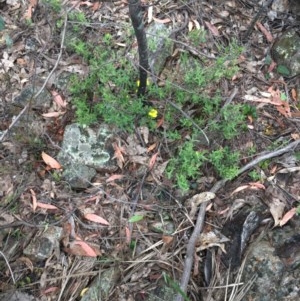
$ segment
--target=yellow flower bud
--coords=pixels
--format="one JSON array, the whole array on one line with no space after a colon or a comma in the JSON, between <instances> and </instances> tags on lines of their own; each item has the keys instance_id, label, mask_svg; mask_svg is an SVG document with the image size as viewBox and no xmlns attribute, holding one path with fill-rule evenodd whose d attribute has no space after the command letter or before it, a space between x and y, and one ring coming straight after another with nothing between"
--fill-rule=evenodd
<instances>
[{"instance_id":1,"label":"yellow flower bud","mask_svg":"<svg viewBox=\"0 0 300 301\"><path fill-rule=\"evenodd\" d=\"M158 116L158 111L156 109L152 109L148 112L148 116L154 119Z\"/></svg>"}]
</instances>

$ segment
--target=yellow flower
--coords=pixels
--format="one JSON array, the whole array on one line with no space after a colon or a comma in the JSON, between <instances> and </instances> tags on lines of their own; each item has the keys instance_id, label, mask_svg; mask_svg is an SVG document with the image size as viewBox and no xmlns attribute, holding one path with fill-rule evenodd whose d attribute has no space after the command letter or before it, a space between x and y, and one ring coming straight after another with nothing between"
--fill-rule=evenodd
<instances>
[{"instance_id":1,"label":"yellow flower","mask_svg":"<svg viewBox=\"0 0 300 301\"><path fill-rule=\"evenodd\" d=\"M80 297L84 297L82 296L85 295L89 288L85 288L81 291L80 296Z\"/></svg>"},{"instance_id":2,"label":"yellow flower","mask_svg":"<svg viewBox=\"0 0 300 301\"><path fill-rule=\"evenodd\" d=\"M154 119L158 116L158 111L156 109L152 109L148 112L148 116Z\"/></svg>"},{"instance_id":3,"label":"yellow flower","mask_svg":"<svg viewBox=\"0 0 300 301\"><path fill-rule=\"evenodd\" d=\"M136 83L137 87L141 86L140 85L140 80L137 80ZM150 85L150 81L148 78L146 84L148 86Z\"/></svg>"}]
</instances>

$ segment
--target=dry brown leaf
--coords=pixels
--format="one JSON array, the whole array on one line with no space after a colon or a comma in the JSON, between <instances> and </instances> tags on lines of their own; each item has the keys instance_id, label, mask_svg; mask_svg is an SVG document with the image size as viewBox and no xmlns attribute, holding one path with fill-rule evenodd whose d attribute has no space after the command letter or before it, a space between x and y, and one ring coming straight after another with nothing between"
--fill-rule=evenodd
<instances>
[{"instance_id":1,"label":"dry brown leaf","mask_svg":"<svg viewBox=\"0 0 300 301\"><path fill-rule=\"evenodd\" d=\"M37 207L39 207L43 209L59 209L59 208L53 205L45 203L39 202L37 202Z\"/></svg>"},{"instance_id":2,"label":"dry brown leaf","mask_svg":"<svg viewBox=\"0 0 300 301\"><path fill-rule=\"evenodd\" d=\"M213 35L214 36L218 36L216 37L220 36L219 32L216 26L213 25L206 21L204 22L205 24Z\"/></svg>"},{"instance_id":3,"label":"dry brown leaf","mask_svg":"<svg viewBox=\"0 0 300 301\"><path fill-rule=\"evenodd\" d=\"M126 243L129 244L130 244L131 240L131 234L130 230L126 225L125 229L126 239Z\"/></svg>"},{"instance_id":4,"label":"dry brown leaf","mask_svg":"<svg viewBox=\"0 0 300 301\"><path fill-rule=\"evenodd\" d=\"M47 113L43 113L42 116L46 118L49 118L58 117L65 114L67 112L51 112Z\"/></svg>"},{"instance_id":5,"label":"dry brown leaf","mask_svg":"<svg viewBox=\"0 0 300 301\"><path fill-rule=\"evenodd\" d=\"M81 240L74 240L76 241L69 242L67 246L63 250L69 254L80 256L95 257L97 257L97 255L93 248L85 242Z\"/></svg>"},{"instance_id":6,"label":"dry brown leaf","mask_svg":"<svg viewBox=\"0 0 300 301\"><path fill-rule=\"evenodd\" d=\"M281 100L280 94L280 90L278 89L273 89L272 85L268 90L268 92L271 94L267 94L271 96L271 98L260 98L253 95L245 95L244 97L246 100L264 103L267 103L275 105L277 110L283 115L286 117L291 117L291 114L289 105L287 101L285 101Z\"/></svg>"},{"instance_id":7,"label":"dry brown leaf","mask_svg":"<svg viewBox=\"0 0 300 301\"><path fill-rule=\"evenodd\" d=\"M125 176L120 174L116 174L111 176L106 180L106 184L107 183L117 180L121 179Z\"/></svg>"},{"instance_id":8,"label":"dry brown leaf","mask_svg":"<svg viewBox=\"0 0 300 301\"><path fill-rule=\"evenodd\" d=\"M234 195L234 194L244 190L250 187L248 186L250 185L243 185L241 186L240 186L237 188L230 194L231 196Z\"/></svg>"},{"instance_id":9,"label":"dry brown leaf","mask_svg":"<svg viewBox=\"0 0 300 301\"><path fill-rule=\"evenodd\" d=\"M150 23L152 22L153 16L153 7L151 4L148 8L148 15L147 22Z\"/></svg>"},{"instance_id":10,"label":"dry brown leaf","mask_svg":"<svg viewBox=\"0 0 300 301\"><path fill-rule=\"evenodd\" d=\"M291 136L294 141L295 139L295 141L300 139L300 137L299 133L291 133Z\"/></svg>"},{"instance_id":11,"label":"dry brown leaf","mask_svg":"<svg viewBox=\"0 0 300 301\"><path fill-rule=\"evenodd\" d=\"M164 118L161 118L157 120L156 128L157 128L161 127L164 123Z\"/></svg>"},{"instance_id":12,"label":"dry brown leaf","mask_svg":"<svg viewBox=\"0 0 300 301\"><path fill-rule=\"evenodd\" d=\"M272 72L275 68L277 64L275 63L277 62L272 61L268 69L268 72Z\"/></svg>"},{"instance_id":13,"label":"dry brown leaf","mask_svg":"<svg viewBox=\"0 0 300 301\"><path fill-rule=\"evenodd\" d=\"M259 29L264 35L269 43L272 43L273 42L273 38L271 33L259 22L256 22L256 25Z\"/></svg>"},{"instance_id":14,"label":"dry brown leaf","mask_svg":"<svg viewBox=\"0 0 300 301\"><path fill-rule=\"evenodd\" d=\"M33 272L34 268L33 262L27 257L22 256L16 259L16 263L20 263L21 265L21 263L25 264L28 269L32 272Z\"/></svg>"},{"instance_id":15,"label":"dry brown leaf","mask_svg":"<svg viewBox=\"0 0 300 301\"><path fill-rule=\"evenodd\" d=\"M251 101L264 103L276 105L282 105L277 103L279 102L275 101L274 101L268 98L260 98L256 96L252 95L246 95L244 96L245 100Z\"/></svg>"},{"instance_id":16,"label":"dry brown leaf","mask_svg":"<svg viewBox=\"0 0 300 301\"><path fill-rule=\"evenodd\" d=\"M296 166L294 167L290 167L284 168L278 171L278 173L282 174L287 173L297 172L300 171L300 166Z\"/></svg>"},{"instance_id":17,"label":"dry brown leaf","mask_svg":"<svg viewBox=\"0 0 300 301\"><path fill-rule=\"evenodd\" d=\"M159 153L160 152L158 152L154 154L151 158L149 162L148 168L150 169L148 170L152 170L152 169L156 162L157 157Z\"/></svg>"},{"instance_id":18,"label":"dry brown leaf","mask_svg":"<svg viewBox=\"0 0 300 301\"><path fill-rule=\"evenodd\" d=\"M201 28L199 22L196 20L192 19L193 23L194 23L197 30L201 30L199 29Z\"/></svg>"},{"instance_id":19,"label":"dry brown leaf","mask_svg":"<svg viewBox=\"0 0 300 301\"><path fill-rule=\"evenodd\" d=\"M278 168L278 167L279 166L275 165L271 168L270 173L272 175L274 175L276 172Z\"/></svg>"},{"instance_id":20,"label":"dry brown leaf","mask_svg":"<svg viewBox=\"0 0 300 301\"><path fill-rule=\"evenodd\" d=\"M147 152L151 152L152 150L156 148L157 144L158 143L154 143L152 144L147 148Z\"/></svg>"},{"instance_id":21,"label":"dry brown leaf","mask_svg":"<svg viewBox=\"0 0 300 301\"><path fill-rule=\"evenodd\" d=\"M126 148L126 154L131 155L139 155L146 154L147 152L147 148L141 146L139 141L136 136L137 135L132 134L128 136L127 140L126 140L128 144Z\"/></svg>"},{"instance_id":22,"label":"dry brown leaf","mask_svg":"<svg viewBox=\"0 0 300 301\"><path fill-rule=\"evenodd\" d=\"M80 6L84 6L84 5L88 7L93 6L93 3L88 1L82 1L81 3L80 1Z\"/></svg>"},{"instance_id":23,"label":"dry brown leaf","mask_svg":"<svg viewBox=\"0 0 300 301\"><path fill-rule=\"evenodd\" d=\"M188 203L188 205L191 209L189 213L190 218L193 219L197 211L198 206L203 203L206 202L207 202L215 198L215 193L211 192L204 192L197 194L192 197L187 201Z\"/></svg>"},{"instance_id":24,"label":"dry brown leaf","mask_svg":"<svg viewBox=\"0 0 300 301\"><path fill-rule=\"evenodd\" d=\"M226 253L225 251L225 247L224 243L229 241L229 239L220 232L216 230L205 233L201 233L199 238L197 242L197 251L199 251L207 249L215 246L220 247L223 252Z\"/></svg>"},{"instance_id":25,"label":"dry brown leaf","mask_svg":"<svg viewBox=\"0 0 300 301\"><path fill-rule=\"evenodd\" d=\"M162 177L167 166L169 162L169 160L167 160L167 161L161 164L156 164L154 170L153 168L152 173L156 178L160 178Z\"/></svg>"},{"instance_id":26,"label":"dry brown leaf","mask_svg":"<svg viewBox=\"0 0 300 301\"><path fill-rule=\"evenodd\" d=\"M130 156L129 159L130 162L133 163L137 163L143 165L147 165L148 158L143 156Z\"/></svg>"},{"instance_id":27,"label":"dry brown leaf","mask_svg":"<svg viewBox=\"0 0 300 301\"><path fill-rule=\"evenodd\" d=\"M60 108L66 108L67 104L67 103L57 91L51 90L50 92L52 96L54 101L59 107Z\"/></svg>"},{"instance_id":28,"label":"dry brown leaf","mask_svg":"<svg viewBox=\"0 0 300 301\"><path fill-rule=\"evenodd\" d=\"M117 159L117 164L121 170L123 168L123 164L125 161L123 154L126 154L125 149L125 148L120 145L120 143L119 141L117 145L117 143L113 143L112 145L114 149L114 155L112 159Z\"/></svg>"},{"instance_id":29,"label":"dry brown leaf","mask_svg":"<svg viewBox=\"0 0 300 301\"><path fill-rule=\"evenodd\" d=\"M49 166L54 169L60 169L62 168L59 162L53 158L49 155L44 152L42 152L42 158L45 163Z\"/></svg>"},{"instance_id":30,"label":"dry brown leaf","mask_svg":"<svg viewBox=\"0 0 300 301\"><path fill-rule=\"evenodd\" d=\"M43 290L42 289L41 295L45 295L54 293L59 291L60 288L55 286L52 286L47 288Z\"/></svg>"},{"instance_id":31,"label":"dry brown leaf","mask_svg":"<svg viewBox=\"0 0 300 301\"><path fill-rule=\"evenodd\" d=\"M293 101L295 101L296 103L297 99L297 90L293 88L292 87L291 94Z\"/></svg>"},{"instance_id":32,"label":"dry brown leaf","mask_svg":"<svg viewBox=\"0 0 300 301\"><path fill-rule=\"evenodd\" d=\"M9 214L2 212L1 211L0 225L10 224L11 223L15 220L13 216Z\"/></svg>"},{"instance_id":33,"label":"dry brown leaf","mask_svg":"<svg viewBox=\"0 0 300 301\"><path fill-rule=\"evenodd\" d=\"M291 114L289 105L287 101L283 101L281 98L281 91L278 89L272 87L274 86L270 86L268 90L269 93L271 93L273 102L277 102L277 109L280 113L286 117L291 117Z\"/></svg>"},{"instance_id":34,"label":"dry brown leaf","mask_svg":"<svg viewBox=\"0 0 300 301\"><path fill-rule=\"evenodd\" d=\"M158 23L164 24L169 23L172 21L170 18L160 19L153 17L153 21L154 20Z\"/></svg>"},{"instance_id":35,"label":"dry brown leaf","mask_svg":"<svg viewBox=\"0 0 300 301\"><path fill-rule=\"evenodd\" d=\"M33 189L30 189L32 200L32 206L33 212L35 212L37 207L37 200L36 195Z\"/></svg>"},{"instance_id":36,"label":"dry brown leaf","mask_svg":"<svg viewBox=\"0 0 300 301\"><path fill-rule=\"evenodd\" d=\"M23 58L18 58L16 61L19 66L23 67L27 66L27 61Z\"/></svg>"},{"instance_id":37,"label":"dry brown leaf","mask_svg":"<svg viewBox=\"0 0 300 301\"><path fill-rule=\"evenodd\" d=\"M229 17L230 13L228 11L224 10L221 11L217 13L223 18L225 18Z\"/></svg>"},{"instance_id":38,"label":"dry brown leaf","mask_svg":"<svg viewBox=\"0 0 300 301\"><path fill-rule=\"evenodd\" d=\"M266 189L265 185L264 185L260 182L249 182L250 188L254 188L261 189L265 190Z\"/></svg>"},{"instance_id":39,"label":"dry brown leaf","mask_svg":"<svg viewBox=\"0 0 300 301\"><path fill-rule=\"evenodd\" d=\"M31 4L29 4L28 8L25 13L24 15L24 19L27 20L31 20L32 16L32 14L33 8Z\"/></svg>"},{"instance_id":40,"label":"dry brown leaf","mask_svg":"<svg viewBox=\"0 0 300 301\"><path fill-rule=\"evenodd\" d=\"M198 207L201 204L205 202L207 202L215 198L215 193L211 192L204 192L197 194L193 196L190 200L193 205Z\"/></svg>"},{"instance_id":41,"label":"dry brown leaf","mask_svg":"<svg viewBox=\"0 0 300 301\"><path fill-rule=\"evenodd\" d=\"M8 53L4 51L3 54L3 59L1 59L1 64L0 64L2 68L3 68L5 72L8 72L13 66L14 68L14 63L11 59L11 57L9 57Z\"/></svg>"},{"instance_id":42,"label":"dry brown leaf","mask_svg":"<svg viewBox=\"0 0 300 301\"><path fill-rule=\"evenodd\" d=\"M163 243L168 244L170 244L174 239L174 237L170 235L163 235L162 238Z\"/></svg>"},{"instance_id":43,"label":"dry brown leaf","mask_svg":"<svg viewBox=\"0 0 300 301\"><path fill-rule=\"evenodd\" d=\"M140 128L139 126L139 130L144 140L145 144L148 144L149 140L149 128L145 126L141 126Z\"/></svg>"},{"instance_id":44,"label":"dry brown leaf","mask_svg":"<svg viewBox=\"0 0 300 301\"><path fill-rule=\"evenodd\" d=\"M93 5L92 9L94 12L101 8L102 4L102 2L98 1L97 1L93 3Z\"/></svg>"},{"instance_id":45,"label":"dry brown leaf","mask_svg":"<svg viewBox=\"0 0 300 301\"><path fill-rule=\"evenodd\" d=\"M285 203L279 199L274 197L273 196L269 204L268 205L270 209L270 211L274 220L274 226L272 227L275 227L279 225L282 218L285 207Z\"/></svg>"},{"instance_id":46,"label":"dry brown leaf","mask_svg":"<svg viewBox=\"0 0 300 301\"><path fill-rule=\"evenodd\" d=\"M75 64L68 66L64 66L62 69L65 71L72 73L77 73L81 75L85 75L88 74L89 70L90 69L86 66L82 64Z\"/></svg>"},{"instance_id":47,"label":"dry brown leaf","mask_svg":"<svg viewBox=\"0 0 300 301\"><path fill-rule=\"evenodd\" d=\"M108 221L107 221L103 218L95 214L91 213L88 213L84 215L84 218L88 220L93 222L98 223L109 226L110 225Z\"/></svg>"},{"instance_id":48,"label":"dry brown leaf","mask_svg":"<svg viewBox=\"0 0 300 301\"><path fill-rule=\"evenodd\" d=\"M281 227L287 223L296 213L296 209L298 208L293 208L291 209L287 212L286 213L281 220L279 224L280 227L281 225Z\"/></svg>"},{"instance_id":49,"label":"dry brown leaf","mask_svg":"<svg viewBox=\"0 0 300 301\"><path fill-rule=\"evenodd\" d=\"M279 110L277 111L287 118L290 117L292 117L291 114L289 105L287 101L282 101L282 104L277 106L276 105L276 109Z\"/></svg>"}]
</instances>

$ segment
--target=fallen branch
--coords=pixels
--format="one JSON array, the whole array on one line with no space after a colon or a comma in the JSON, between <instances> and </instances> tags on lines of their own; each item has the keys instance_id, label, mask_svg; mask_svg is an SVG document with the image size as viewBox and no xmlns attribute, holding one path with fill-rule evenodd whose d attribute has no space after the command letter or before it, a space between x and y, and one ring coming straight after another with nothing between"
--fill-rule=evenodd
<instances>
[{"instance_id":1,"label":"fallen branch","mask_svg":"<svg viewBox=\"0 0 300 301\"><path fill-rule=\"evenodd\" d=\"M196 242L203 228L207 203L207 202L201 204L198 215L196 225L187 245L187 249L183 272L181 277L180 288L182 292L186 293L192 267L195 249ZM243 167L239 170L237 176L252 168L262 161L276 157L288 152L296 148L300 144L300 139L299 139L282 148L270 152L262 155L256 158ZM211 192L216 193L225 185L228 180L221 180L216 183L211 190ZM184 301L183 297L181 294L177 294L175 301Z\"/></svg>"},{"instance_id":2,"label":"fallen branch","mask_svg":"<svg viewBox=\"0 0 300 301\"><path fill-rule=\"evenodd\" d=\"M299 139L295 141L282 148L280 148L271 152L264 154L256 158L243 167L239 170L238 175L239 175L252 168L262 161L276 157L288 152L292 150L297 147L300 142L300 139Z\"/></svg>"}]
</instances>

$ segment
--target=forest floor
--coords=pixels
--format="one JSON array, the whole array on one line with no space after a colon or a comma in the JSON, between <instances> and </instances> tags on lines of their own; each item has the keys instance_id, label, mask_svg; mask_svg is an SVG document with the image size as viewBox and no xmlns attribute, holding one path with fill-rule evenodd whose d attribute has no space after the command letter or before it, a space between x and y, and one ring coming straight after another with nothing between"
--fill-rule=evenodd
<instances>
[{"instance_id":1,"label":"forest floor","mask_svg":"<svg viewBox=\"0 0 300 301\"><path fill-rule=\"evenodd\" d=\"M267 208L263 219L273 227L282 227L297 217L299 198L299 173L300 105L299 74L294 75L282 64L274 62L274 48L280 37L288 30L299 30L299 7L293 2L282 1L283 9L269 6L263 8L252 0L210 1L143 1L143 11L146 29L155 22L171 29L172 48L156 78L156 83L149 83L146 106L134 98L138 76L136 53L137 47L131 24L126 0L105 2L44 0L19 1L9 0L0 2L0 241L0 293L19 290L42 300L80 300L93 281L106 272L113 270L108 291L104 293L103 300L147 300L160 286L170 286L178 293L193 232L197 217L197 206L202 206L205 222L201 230L204 234L220 228L254 195L263 200ZM62 176L63 168L57 159L66 126L77 121L95 126L104 122L119 128L112 146L116 169L112 171L98 172L87 189L72 189ZM186 300L199 300L205 284L203 262L208 248L219 247L223 252L225 243L219 238L204 237L196 243L191 274L185 274L189 279ZM50 242L52 253L45 259L34 257L38 250L24 252L28 245L53 228L60 234ZM88 83L84 80L98 73L100 78ZM38 103L31 98L36 92L43 96ZM98 85L103 88L101 94L91 90ZM60 84L62 75L66 75L67 85ZM108 104L117 104L111 111ZM118 108L118 97L123 101ZM285 184L276 190L279 182Z\"/></svg>"}]
</instances>

